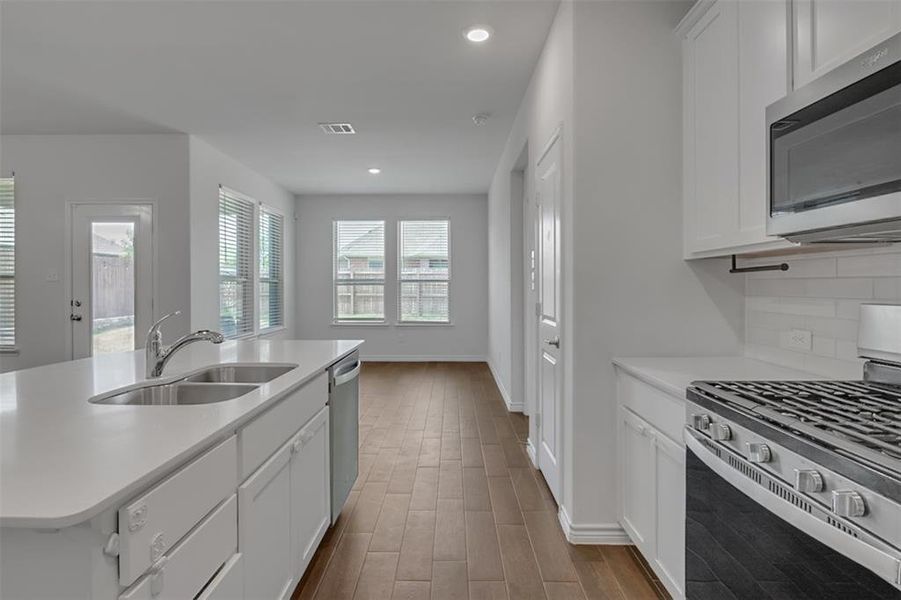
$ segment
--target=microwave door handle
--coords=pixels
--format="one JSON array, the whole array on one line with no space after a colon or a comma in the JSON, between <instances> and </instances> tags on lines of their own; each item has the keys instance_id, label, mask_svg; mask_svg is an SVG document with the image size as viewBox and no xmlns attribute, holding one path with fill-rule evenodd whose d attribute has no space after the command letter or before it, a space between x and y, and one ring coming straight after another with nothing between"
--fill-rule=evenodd
<instances>
[{"instance_id":1,"label":"microwave door handle","mask_svg":"<svg viewBox=\"0 0 901 600\"><path fill-rule=\"evenodd\" d=\"M732 467L718 457L700 441L700 435L687 428L683 430L683 437L688 449L721 478L781 519L859 564L867 568L901 591L901 557L892 555L858 538L853 537L830 525L769 491ZM751 463L740 459L744 465L755 471L759 469Z\"/></svg>"}]
</instances>

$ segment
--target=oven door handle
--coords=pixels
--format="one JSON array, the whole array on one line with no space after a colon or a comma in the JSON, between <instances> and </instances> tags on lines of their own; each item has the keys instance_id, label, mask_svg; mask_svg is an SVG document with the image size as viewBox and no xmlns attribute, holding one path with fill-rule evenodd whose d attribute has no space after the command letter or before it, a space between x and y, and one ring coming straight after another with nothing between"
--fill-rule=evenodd
<instances>
[{"instance_id":1,"label":"oven door handle","mask_svg":"<svg viewBox=\"0 0 901 600\"><path fill-rule=\"evenodd\" d=\"M700 441L700 435L686 427L683 437L687 447L708 467L724 480L781 519L859 564L865 567L895 587L901 590L901 558L892 555L860 539L845 533L781 498L733 468L718 457ZM743 460L752 470L757 467Z\"/></svg>"}]
</instances>

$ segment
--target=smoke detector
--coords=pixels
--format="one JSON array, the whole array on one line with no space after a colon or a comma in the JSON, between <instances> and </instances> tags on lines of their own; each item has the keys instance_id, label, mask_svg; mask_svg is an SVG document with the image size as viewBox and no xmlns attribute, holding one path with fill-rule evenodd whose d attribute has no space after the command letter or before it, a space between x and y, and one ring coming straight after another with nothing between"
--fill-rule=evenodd
<instances>
[{"instance_id":1,"label":"smoke detector","mask_svg":"<svg viewBox=\"0 0 901 600\"><path fill-rule=\"evenodd\" d=\"M357 133L351 123L318 123L319 127L323 130L323 132L329 135L349 135Z\"/></svg>"},{"instance_id":2,"label":"smoke detector","mask_svg":"<svg viewBox=\"0 0 901 600\"><path fill-rule=\"evenodd\" d=\"M490 116L490 113L480 113L473 116L472 119L473 123L478 127L482 126L486 123Z\"/></svg>"}]
</instances>

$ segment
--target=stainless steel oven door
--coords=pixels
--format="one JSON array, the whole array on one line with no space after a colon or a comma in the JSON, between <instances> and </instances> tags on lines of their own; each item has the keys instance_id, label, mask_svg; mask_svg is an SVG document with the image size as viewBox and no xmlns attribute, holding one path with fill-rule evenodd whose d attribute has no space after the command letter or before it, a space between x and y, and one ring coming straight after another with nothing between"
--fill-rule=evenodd
<instances>
[{"instance_id":1,"label":"stainless steel oven door","mask_svg":"<svg viewBox=\"0 0 901 600\"><path fill-rule=\"evenodd\" d=\"M738 455L687 428L684 434L687 449L686 499L686 599L694 600L826 599L901 599L901 553L853 525L829 514L820 506Z\"/></svg>"}]
</instances>

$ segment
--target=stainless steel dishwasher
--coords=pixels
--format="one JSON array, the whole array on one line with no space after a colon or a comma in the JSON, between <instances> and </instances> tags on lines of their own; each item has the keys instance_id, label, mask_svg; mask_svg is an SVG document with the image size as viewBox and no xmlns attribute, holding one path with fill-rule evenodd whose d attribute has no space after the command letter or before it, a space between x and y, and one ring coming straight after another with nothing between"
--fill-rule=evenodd
<instances>
[{"instance_id":1,"label":"stainless steel dishwasher","mask_svg":"<svg viewBox=\"0 0 901 600\"><path fill-rule=\"evenodd\" d=\"M345 503L358 474L359 428L359 377L361 366L358 353L354 352L329 368L329 398L331 489L331 519L334 524Z\"/></svg>"}]
</instances>

